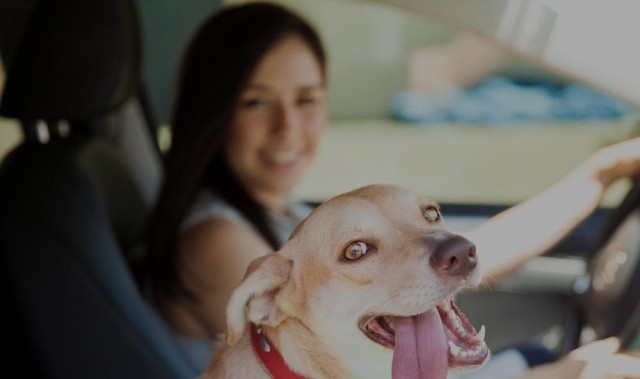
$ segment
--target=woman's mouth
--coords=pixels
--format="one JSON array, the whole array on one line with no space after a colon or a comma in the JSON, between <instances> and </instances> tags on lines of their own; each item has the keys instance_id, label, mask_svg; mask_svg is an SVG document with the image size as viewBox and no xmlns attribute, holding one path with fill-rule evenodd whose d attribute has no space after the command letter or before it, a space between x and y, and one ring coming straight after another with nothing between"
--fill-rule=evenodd
<instances>
[{"instance_id":1,"label":"woman's mouth","mask_svg":"<svg viewBox=\"0 0 640 379\"><path fill-rule=\"evenodd\" d=\"M272 165L281 166L289 166L293 165L300 160L301 155L300 149L290 149L288 150L278 150L268 151L263 154L263 156L266 162Z\"/></svg>"}]
</instances>

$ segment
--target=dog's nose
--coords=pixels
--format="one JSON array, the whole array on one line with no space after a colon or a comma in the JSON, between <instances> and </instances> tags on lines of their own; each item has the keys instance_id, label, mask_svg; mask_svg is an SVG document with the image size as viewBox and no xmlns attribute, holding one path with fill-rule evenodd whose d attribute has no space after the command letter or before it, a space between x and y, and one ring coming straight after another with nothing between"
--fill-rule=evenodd
<instances>
[{"instance_id":1,"label":"dog's nose","mask_svg":"<svg viewBox=\"0 0 640 379\"><path fill-rule=\"evenodd\" d=\"M456 235L446 240L440 244L430 258L430 264L437 270L447 274L456 276L469 274L477 265L478 262L476 252L476 247L472 242L461 236Z\"/></svg>"}]
</instances>

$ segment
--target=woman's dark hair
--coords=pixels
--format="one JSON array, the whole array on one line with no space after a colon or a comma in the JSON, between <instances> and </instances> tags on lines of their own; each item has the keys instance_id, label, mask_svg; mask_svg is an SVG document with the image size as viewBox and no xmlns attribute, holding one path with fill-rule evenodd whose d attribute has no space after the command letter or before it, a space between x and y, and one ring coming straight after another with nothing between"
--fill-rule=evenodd
<instances>
[{"instance_id":1,"label":"woman's dark hair","mask_svg":"<svg viewBox=\"0 0 640 379\"><path fill-rule=\"evenodd\" d=\"M274 250L279 248L279 243L268 222L266 211L241 185L229 167L223 153L223 144L227 139L230 123L240 96L261 59L269 49L286 36L293 35L299 36L306 42L318 61L324 74L326 70L326 59L321 40L311 25L301 17L281 6L265 2L260 2L225 8L214 14L202 24L187 48L182 64L176 101L172 121L172 137L171 148L165 160L165 180L150 221L145 272L153 293L171 296L181 293L189 295L177 271L177 244L180 224L186 211L202 188L206 186L242 213L253 225Z\"/></svg>"}]
</instances>

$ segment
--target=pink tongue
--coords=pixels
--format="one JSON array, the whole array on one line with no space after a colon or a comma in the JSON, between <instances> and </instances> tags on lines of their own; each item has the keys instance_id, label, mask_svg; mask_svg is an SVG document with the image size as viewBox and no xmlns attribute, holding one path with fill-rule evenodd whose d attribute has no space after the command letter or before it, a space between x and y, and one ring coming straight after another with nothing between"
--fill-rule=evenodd
<instances>
[{"instance_id":1,"label":"pink tongue","mask_svg":"<svg viewBox=\"0 0 640 379\"><path fill-rule=\"evenodd\" d=\"M439 314L435 309L423 314L411 317L395 317L395 347L392 365L392 378L397 379L445 379L448 371L448 348L447 341Z\"/></svg>"}]
</instances>

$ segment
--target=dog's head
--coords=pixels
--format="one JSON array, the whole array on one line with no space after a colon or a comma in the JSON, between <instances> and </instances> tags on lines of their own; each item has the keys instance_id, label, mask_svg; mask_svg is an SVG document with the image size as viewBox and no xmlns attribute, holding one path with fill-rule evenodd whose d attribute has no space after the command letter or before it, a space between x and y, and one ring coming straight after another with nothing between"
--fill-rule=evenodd
<instances>
[{"instance_id":1,"label":"dog's head","mask_svg":"<svg viewBox=\"0 0 640 379\"><path fill-rule=\"evenodd\" d=\"M302 326L313 341L314 349L322 350L339 363L350 376L371 378L388 375L392 370L395 377L426 377L418 372L430 372L429 377L444 378L449 368L478 367L489 357L483 330L478 334L451 300L461 288L478 284L477 259L474 245L466 239L447 230L436 203L404 188L386 185L375 185L361 188L334 198L320 205L294 232L285 246L278 252L254 261L248 269L246 278L233 294L227 309L227 343L234 344L244 332L248 321L269 329L292 323Z\"/></svg>"}]
</instances>

